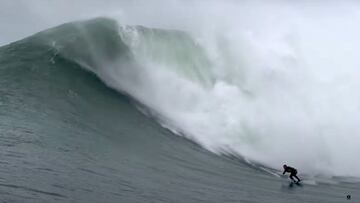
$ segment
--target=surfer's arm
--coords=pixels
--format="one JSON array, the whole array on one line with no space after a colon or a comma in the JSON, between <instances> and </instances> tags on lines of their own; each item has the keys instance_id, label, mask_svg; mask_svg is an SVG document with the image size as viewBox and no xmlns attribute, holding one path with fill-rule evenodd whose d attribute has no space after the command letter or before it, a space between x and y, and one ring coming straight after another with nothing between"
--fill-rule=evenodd
<instances>
[{"instance_id":1,"label":"surfer's arm","mask_svg":"<svg viewBox=\"0 0 360 203\"><path fill-rule=\"evenodd\" d=\"M284 175L286 171L285 169L282 174Z\"/></svg>"}]
</instances>

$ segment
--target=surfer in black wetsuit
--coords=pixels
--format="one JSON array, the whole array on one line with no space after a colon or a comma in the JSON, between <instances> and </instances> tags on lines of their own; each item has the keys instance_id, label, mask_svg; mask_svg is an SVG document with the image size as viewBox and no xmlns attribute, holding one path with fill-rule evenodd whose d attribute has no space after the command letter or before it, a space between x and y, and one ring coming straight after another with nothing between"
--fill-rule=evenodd
<instances>
[{"instance_id":1,"label":"surfer in black wetsuit","mask_svg":"<svg viewBox=\"0 0 360 203\"><path fill-rule=\"evenodd\" d=\"M297 183L301 181L296 175L297 175L297 170L295 168L285 165L283 165L284 170L283 175L287 172L291 173L290 174L290 179ZM295 177L298 181L296 182L293 177Z\"/></svg>"}]
</instances>

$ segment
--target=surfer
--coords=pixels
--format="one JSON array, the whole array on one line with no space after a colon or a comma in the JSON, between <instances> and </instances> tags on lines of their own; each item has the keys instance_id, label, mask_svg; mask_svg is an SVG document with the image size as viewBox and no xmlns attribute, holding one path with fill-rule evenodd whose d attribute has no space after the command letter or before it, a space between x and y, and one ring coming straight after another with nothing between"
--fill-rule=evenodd
<instances>
[{"instance_id":1,"label":"surfer","mask_svg":"<svg viewBox=\"0 0 360 203\"><path fill-rule=\"evenodd\" d=\"M283 175L287 172L291 173L290 174L290 179L297 183L301 181L296 175L297 174L297 170L295 168L288 166L284 164L283 166L284 170ZM296 182L293 177L295 177L298 181Z\"/></svg>"}]
</instances>

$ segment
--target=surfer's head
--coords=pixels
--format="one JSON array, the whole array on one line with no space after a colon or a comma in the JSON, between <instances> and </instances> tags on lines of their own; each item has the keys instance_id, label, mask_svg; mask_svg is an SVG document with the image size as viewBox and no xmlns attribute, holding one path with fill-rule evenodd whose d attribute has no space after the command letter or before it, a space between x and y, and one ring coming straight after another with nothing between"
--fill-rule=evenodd
<instances>
[{"instance_id":1,"label":"surfer's head","mask_svg":"<svg viewBox=\"0 0 360 203\"><path fill-rule=\"evenodd\" d=\"M287 168L287 165L284 164L283 167L284 169Z\"/></svg>"}]
</instances>

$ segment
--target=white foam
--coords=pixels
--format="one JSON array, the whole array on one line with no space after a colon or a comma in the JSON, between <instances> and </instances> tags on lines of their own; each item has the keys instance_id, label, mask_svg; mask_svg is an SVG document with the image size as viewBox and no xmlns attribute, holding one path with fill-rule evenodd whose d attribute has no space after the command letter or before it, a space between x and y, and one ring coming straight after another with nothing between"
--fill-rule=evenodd
<instances>
[{"instance_id":1,"label":"white foam","mask_svg":"<svg viewBox=\"0 0 360 203\"><path fill-rule=\"evenodd\" d=\"M357 53L360 42L358 38L360 31L356 25L360 22L360 15L352 8L359 5L350 5L314 7L295 4L265 6L254 4L244 8L240 6L225 12L217 9L211 10L218 18L210 16L209 21L214 24L212 33L204 24L201 28L190 31L199 44L207 50L208 56L215 66L210 73L216 80L210 88L188 78L152 58L147 58L142 55L138 59L143 67L141 74L143 86L132 83L124 84L125 78L119 78L122 87L133 96L159 113L166 125L181 130L188 137L198 142L211 151L219 153L230 151L275 168L281 168L283 163L289 163L304 173L360 176L359 172L352 169L360 167L355 155L360 153L359 143L360 99L358 73L359 63ZM223 4L225 10L230 8Z\"/></svg>"}]
</instances>

